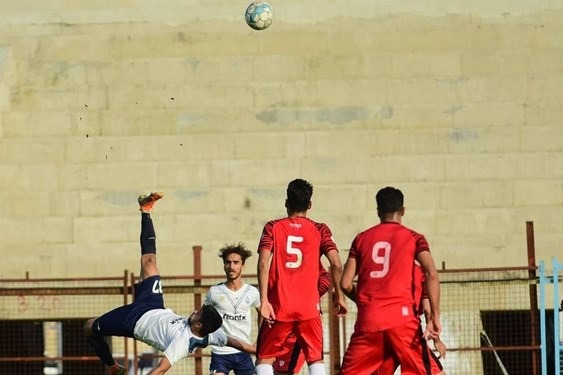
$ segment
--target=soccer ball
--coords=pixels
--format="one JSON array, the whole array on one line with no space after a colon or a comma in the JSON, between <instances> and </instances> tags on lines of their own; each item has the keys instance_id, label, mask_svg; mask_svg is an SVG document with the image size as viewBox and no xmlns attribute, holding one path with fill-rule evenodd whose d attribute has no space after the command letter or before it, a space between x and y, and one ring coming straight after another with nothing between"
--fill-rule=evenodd
<instances>
[{"instance_id":1,"label":"soccer ball","mask_svg":"<svg viewBox=\"0 0 563 375\"><path fill-rule=\"evenodd\" d=\"M273 18L273 14L272 7L267 3L263 1L257 0L250 4L247 8L245 14L246 23L252 28L256 30L263 30L267 28L272 24Z\"/></svg>"}]
</instances>

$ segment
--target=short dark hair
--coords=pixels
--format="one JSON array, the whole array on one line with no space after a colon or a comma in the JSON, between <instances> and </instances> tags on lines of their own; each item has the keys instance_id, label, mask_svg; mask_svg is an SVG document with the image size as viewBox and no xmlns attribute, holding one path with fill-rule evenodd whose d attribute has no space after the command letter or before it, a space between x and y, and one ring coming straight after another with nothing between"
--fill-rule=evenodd
<instances>
[{"instance_id":1,"label":"short dark hair","mask_svg":"<svg viewBox=\"0 0 563 375\"><path fill-rule=\"evenodd\" d=\"M202 309L202 313L199 321L202 325L200 333L204 336L214 332L221 327L223 321L221 316L214 306L210 305L203 305L201 309Z\"/></svg>"},{"instance_id":2,"label":"short dark hair","mask_svg":"<svg viewBox=\"0 0 563 375\"><path fill-rule=\"evenodd\" d=\"M224 263L227 257L227 256L234 253L240 255L242 260L242 264L245 264L246 259L252 256L252 252L246 248L242 241L237 244L228 244L219 250L218 256L223 259Z\"/></svg>"},{"instance_id":3,"label":"short dark hair","mask_svg":"<svg viewBox=\"0 0 563 375\"><path fill-rule=\"evenodd\" d=\"M294 212L302 212L308 210L313 192L313 187L310 183L305 180L301 179L295 179L288 184L287 189L287 194L286 207L289 211Z\"/></svg>"},{"instance_id":4,"label":"short dark hair","mask_svg":"<svg viewBox=\"0 0 563 375\"><path fill-rule=\"evenodd\" d=\"M390 186L380 189L376 195L377 208L379 216L399 211L403 208L404 204L404 198L403 194L400 190Z\"/></svg>"}]
</instances>

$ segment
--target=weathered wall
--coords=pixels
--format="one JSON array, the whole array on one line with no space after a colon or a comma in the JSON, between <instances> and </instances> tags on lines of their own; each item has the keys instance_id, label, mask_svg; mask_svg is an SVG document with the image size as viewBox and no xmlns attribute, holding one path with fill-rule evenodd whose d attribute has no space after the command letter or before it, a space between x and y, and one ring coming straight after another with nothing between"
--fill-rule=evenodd
<instances>
[{"instance_id":1,"label":"weathered wall","mask_svg":"<svg viewBox=\"0 0 563 375\"><path fill-rule=\"evenodd\" d=\"M207 273L222 270L215 250L225 242L244 241L254 250L264 221L284 214L284 192L287 181L301 176L316 185L311 218L329 223L341 248L347 248L356 232L376 222L374 195L378 188L391 184L405 191L407 211L404 223L428 235L437 263L446 262L447 268L525 264L526 260L525 220L535 222L538 259L561 254L563 219L563 24L563 4L559 1L489 1L421 3L417 1L324 0L272 2L276 18L270 30L256 33L243 23L244 2L217 1L98 0L19 0L0 3L0 202L1 277L40 276L121 275L123 268L138 268L138 220L135 195L157 189L167 194L153 214L159 238L161 272L171 274L191 272L191 245L203 244ZM254 272L255 256L246 268Z\"/></svg>"}]
</instances>

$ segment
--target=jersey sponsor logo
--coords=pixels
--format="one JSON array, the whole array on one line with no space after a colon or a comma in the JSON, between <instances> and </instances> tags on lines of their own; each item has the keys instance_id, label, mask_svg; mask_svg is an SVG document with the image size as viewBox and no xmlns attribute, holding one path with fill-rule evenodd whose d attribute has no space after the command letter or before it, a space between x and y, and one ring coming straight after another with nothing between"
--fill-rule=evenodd
<instances>
[{"instance_id":1,"label":"jersey sponsor logo","mask_svg":"<svg viewBox=\"0 0 563 375\"><path fill-rule=\"evenodd\" d=\"M170 324L173 325L178 323L184 320L183 319L182 317L178 317L170 321Z\"/></svg>"},{"instance_id":2,"label":"jersey sponsor logo","mask_svg":"<svg viewBox=\"0 0 563 375\"><path fill-rule=\"evenodd\" d=\"M302 228L302 224L298 223L290 223L290 225L289 223L290 227L294 228L298 228L298 229Z\"/></svg>"},{"instance_id":3,"label":"jersey sponsor logo","mask_svg":"<svg viewBox=\"0 0 563 375\"><path fill-rule=\"evenodd\" d=\"M223 313L223 318L224 320L239 321L246 321L247 319L248 318L244 315L230 315L225 313L224 315Z\"/></svg>"}]
</instances>

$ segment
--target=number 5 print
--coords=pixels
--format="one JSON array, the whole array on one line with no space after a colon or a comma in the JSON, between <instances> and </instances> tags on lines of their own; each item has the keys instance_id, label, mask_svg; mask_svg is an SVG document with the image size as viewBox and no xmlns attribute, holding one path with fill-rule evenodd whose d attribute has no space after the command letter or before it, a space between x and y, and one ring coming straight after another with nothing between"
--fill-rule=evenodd
<instances>
[{"instance_id":1,"label":"number 5 print","mask_svg":"<svg viewBox=\"0 0 563 375\"><path fill-rule=\"evenodd\" d=\"M300 267L302 263L303 259L303 255L300 249L294 247L294 243L299 243L303 242L303 237L299 236L288 236L287 240L286 251L289 254L296 255L296 261L292 262L286 262L286 267L294 269Z\"/></svg>"}]
</instances>

